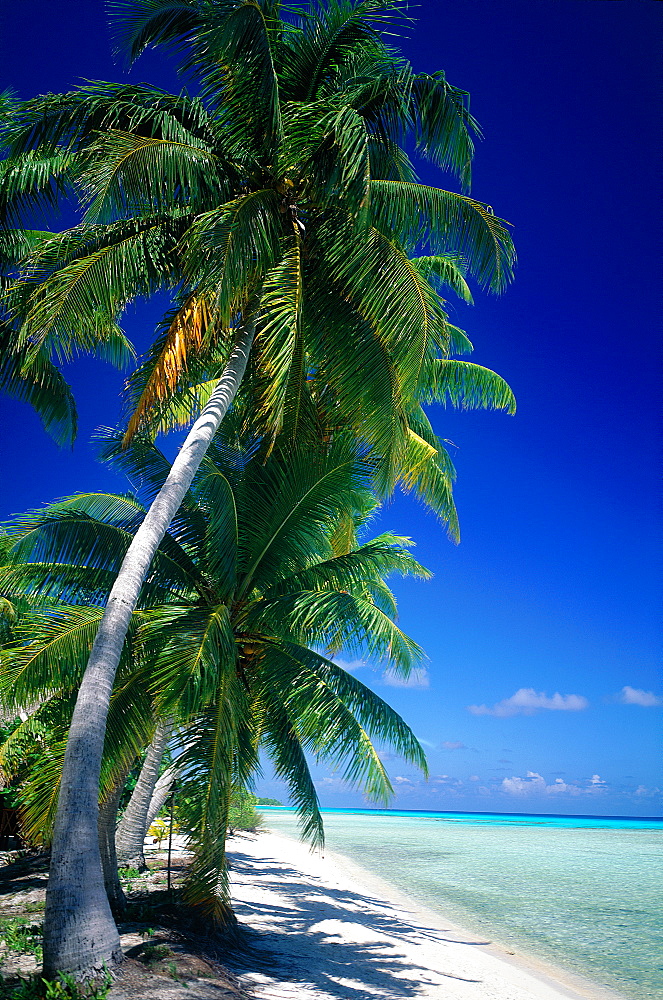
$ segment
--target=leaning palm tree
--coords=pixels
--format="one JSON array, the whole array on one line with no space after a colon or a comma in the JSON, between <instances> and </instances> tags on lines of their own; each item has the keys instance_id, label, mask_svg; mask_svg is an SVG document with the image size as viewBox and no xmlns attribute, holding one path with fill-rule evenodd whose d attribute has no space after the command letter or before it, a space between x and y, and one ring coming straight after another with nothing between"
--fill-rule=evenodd
<instances>
[{"instance_id":1,"label":"leaning palm tree","mask_svg":"<svg viewBox=\"0 0 663 1000\"><path fill-rule=\"evenodd\" d=\"M173 729L173 719L159 720L141 766L136 783L114 835L114 839L117 859L122 865L136 867L140 870L147 870L144 854L144 842L151 822L152 804L163 761ZM172 766L166 769L172 776L171 784L175 781L176 770Z\"/></svg>"},{"instance_id":2,"label":"leaning palm tree","mask_svg":"<svg viewBox=\"0 0 663 1000\"><path fill-rule=\"evenodd\" d=\"M324 830L305 752L345 768L346 777L373 799L385 803L393 791L374 740L425 770L423 751L407 726L377 695L335 664L319 648L368 652L406 675L422 653L393 623L395 607L384 577L390 573L429 575L407 552L406 540L387 534L359 543L356 536L376 504L368 489L373 471L346 439L321 452L274 453L266 462L221 444L213 444L195 480L174 535L168 534L160 549L155 576L135 617L134 633L143 661L150 664L148 686L157 716L177 721L182 751L177 760L193 835L194 859L185 882L184 899L204 921L223 925L232 918L225 883L225 844L230 793L235 784L247 784L257 767L260 747L272 757L277 772L289 783L308 840L321 844ZM9 589L63 596L84 603L88 616L90 596L104 587L137 527L134 507L120 496L77 496L21 518L14 530L16 565L4 582ZM75 625L75 609L68 605L60 631L54 621L25 623L26 643L9 652L0 686L12 700L43 689L45 666L52 657L51 686L73 683L62 671L62 646L69 643L81 663L89 634ZM154 447L138 443L128 452L120 453L123 465L132 464L134 475L162 476L168 465ZM133 672L125 665L113 697L146 684L144 662ZM32 809L32 824L48 819Z\"/></svg>"},{"instance_id":3,"label":"leaning palm tree","mask_svg":"<svg viewBox=\"0 0 663 1000\"><path fill-rule=\"evenodd\" d=\"M474 125L464 95L438 74L417 74L383 42L380 32L402 14L397 3L368 0L355 5L335 0L300 17L270 1L139 0L115 4L124 42L133 58L151 44L167 44L181 52L184 71L199 74L199 97L173 96L148 88L94 83L71 95L41 97L13 112L7 139L16 170L0 195L18 201L28 192L73 184L87 206L82 224L39 245L13 290L8 320L19 332L27 363L52 348L65 358L76 350L102 347L113 353L123 348L118 318L127 301L165 287L176 291L177 306L138 404L132 430L167 392L191 358L210 358L215 385L124 561L99 628L72 723L53 849L46 917L46 970L93 968L117 950L117 933L104 903L94 853L98 772L106 710L126 631L154 554L241 382L248 359L262 436L308 434L305 383L315 381L318 399L328 398L336 423L346 423L381 460L379 485L387 493L401 475L445 513L449 510L449 476L444 455L417 408L441 377L440 365L468 342L450 326L431 277L462 288L464 267L484 285L501 288L509 276L514 253L506 229L487 206L469 197L417 183L403 140L412 136L421 152L468 183ZM84 904L69 894L73 868L90 893ZM53 166L23 181L29 157ZM418 246L428 256L413 264Z\"/></svg>"}]
</instances>

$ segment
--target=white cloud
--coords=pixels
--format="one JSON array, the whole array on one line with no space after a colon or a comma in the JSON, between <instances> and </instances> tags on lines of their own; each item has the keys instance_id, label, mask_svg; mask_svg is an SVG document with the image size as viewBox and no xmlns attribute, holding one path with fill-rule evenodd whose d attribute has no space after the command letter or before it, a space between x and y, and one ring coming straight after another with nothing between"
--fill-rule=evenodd
<instances>
[{"instance_id":1,"label":"white cloud","mask_svg":"<svg viewBox=\"0 0 663 1000\"><path fill-rule=\"evenodd\" d=\"M390 686L405 688L424 689L429 687L429 676L428 671L424 668L416 668L412 670L407 678L400 675L391 669L386 671L383 676L384 683Z\"/></svg>"},{"instance_id":2,"label":"white cloud","mask_svg":"<svg viewBox=\"0 0 663 1000\"><path fill-rule=\"evenodd\" d=\"M618 700L623 704L636 705L643 707L653 707L663 705L663 698L656 696L653 692L635 688L627 685L622 688L618 696Z\"/></svg>"},{"instance_id":3,"label":"white cloud","mask_svg":"<svg viewBox=\"0 0 663 1000\"><path fill-rule=\"evenodd\" d=\"M440 748L445 750L454 751L452 750L468 749L468 747L463 743L459 741L444 741L440 744Z\"/></svg>"},{"instance_id":4,"label":"white cloud","mask_svg":"<svg viewBox=\"0 0 663 1000\"><path fill-rule=\"evenodd\" d=\"M657 787L650 788L640 783L633 793L633 794L639 798L658 798L663 794L663 790L661 788Z\"/></svg>"},{"instance_id":5,"label":"white cloud","mask_svg":"<svg viewBox=\"0 0 663 1000\"><path fill-rule=\"evenodd\" d=\"M558 777L550 785L543 776L537 772L527 771L525 777L515 776L503 779L500 787L502 792L509 795L519 797L567 795L574 797L601 793L608 788L607 784L599 775L595 774L583 784L569 783Z\"/></svg>"},{"instance_id":6,"label":"white cloud","mask_svg":"<svg viewBox=\"0 0 663 1000\"><path fill-rule=\"evenodd\" d=\"M507 717L522 714L530 715L540 710L567 711L579 711L588 707L589 701L584 697L576 694L562 695L557 692L551 697L542 692L538 693L532 688L521 688L514 695L495 704L492 708L485 705L471 705L466 708L474 715L490 715L500 717Z\"/></svg>"},{"instance_id":7,"label":"white cloud","mask_svg":"<svg viewBox=\"0 0 663 1000\"><path fill-rule=\"evenodd\" d=\"M366 668L368 663L362 659L357 659L349 661L339 657L334 657L333 662L342 669L352 674L359 670Z\"/></svg>"}]
</instances>

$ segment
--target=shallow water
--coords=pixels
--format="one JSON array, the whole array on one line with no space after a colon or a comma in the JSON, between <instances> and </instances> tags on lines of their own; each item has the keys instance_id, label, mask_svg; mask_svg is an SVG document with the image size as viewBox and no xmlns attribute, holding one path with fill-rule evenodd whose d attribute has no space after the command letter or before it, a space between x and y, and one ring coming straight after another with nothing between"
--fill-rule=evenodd
<instances>
[{"instance_id":1,"label":"shallow water","mask_svg":"<svg viewBox=\"0 0 663 1000\"><path fill-rule=\"evenodd\" d=\"M418 901L513 949L520 949L616 990L634 1000L652 1000L663 997L663 822L594 817L561 817L323 810L328 848L339 852L415 897ZM265 825L277 832L297 834L296 817L290 809L264 808Z\"/></svg>"}]
</instances>

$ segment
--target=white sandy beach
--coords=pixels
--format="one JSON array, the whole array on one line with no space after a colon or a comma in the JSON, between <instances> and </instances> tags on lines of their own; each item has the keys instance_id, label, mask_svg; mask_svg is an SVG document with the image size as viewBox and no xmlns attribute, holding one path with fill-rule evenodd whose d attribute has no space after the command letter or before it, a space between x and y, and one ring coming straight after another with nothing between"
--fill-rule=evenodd
<instances>
[{"instance_id":1,"label":"white sandy beach","mask_svg":"<svg viewBox=\"0 0 663 1000\"><path fill-rule=\"evenodd\" d=\"M240 921L256 931L255 946L264 957L259 973L242 970L255 983L257 996L264 1000L403 1000L410 997L443 1000L603 1000L616 999L616 993L584 982L483 940L414 902L399 891L339 855L312 853L298 841L270 831L238 836L229 841L232 898Z\"/></svg>"}]
</instances>

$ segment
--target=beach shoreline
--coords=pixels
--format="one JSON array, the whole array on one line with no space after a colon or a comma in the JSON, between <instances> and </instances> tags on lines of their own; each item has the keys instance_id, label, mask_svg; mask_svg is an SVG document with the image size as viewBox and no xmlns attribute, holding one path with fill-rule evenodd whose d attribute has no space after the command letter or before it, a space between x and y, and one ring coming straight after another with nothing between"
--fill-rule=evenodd
<instances>
[{"instance_id":1,"label":"beach shoreline","mask_svg":"<svg viewBox=\"0 0 663 1000\"><path fill-rule=\"evenodd\" d=\"M350 1000L423 998L451 1000L624 1000L623 994L593 983L528 954L513 951L495 941L485 939L411 898L391 883L367 871L342 854L329 851L312 853L298 839L267 829L255 835L238 835L229 841L231 893L240 923L254 931L256 946L268 950L273 967L258 974L245 970L257 987L257 996L272 1000Z\"/></svg>"}]
</instances>

